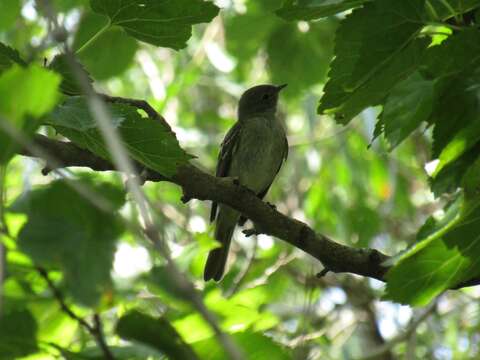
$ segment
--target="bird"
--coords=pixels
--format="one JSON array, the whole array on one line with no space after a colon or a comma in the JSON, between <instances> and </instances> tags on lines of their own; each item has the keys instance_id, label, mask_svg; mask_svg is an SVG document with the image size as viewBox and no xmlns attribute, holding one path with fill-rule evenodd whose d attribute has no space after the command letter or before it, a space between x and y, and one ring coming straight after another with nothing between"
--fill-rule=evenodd
<instances>
[{"instance_id":1,"label":"bird","mask_svg":"<svg viewBox=\"0 0 480 360\"><path fill-rule=\"evenodd\" d=\"M252 87L245 91L240 98L237 111L237 120L227 133L222 143L217 162L216 177L234 177L238 183L254 192L259 198L263 199L288 156L288 142L284 126L276 113L279 93L287 84L277 86L269 84L265 84ZM208 255L204 271L204 281L212 280L220 281L223 276L233 233L237 223L242 226L246 220L240 213L227 205L213 202L211 208L210 221L216 223L214 237L220 243L220 247L211 250Z\"/></svg>"}]
</instances>

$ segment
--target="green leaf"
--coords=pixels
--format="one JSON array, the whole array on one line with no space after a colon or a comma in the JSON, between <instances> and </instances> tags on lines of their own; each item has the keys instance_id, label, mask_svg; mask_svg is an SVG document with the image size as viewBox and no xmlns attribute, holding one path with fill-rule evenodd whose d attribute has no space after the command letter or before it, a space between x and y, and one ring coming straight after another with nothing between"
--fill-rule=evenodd
<instances>
[{"instance_id":1,"label":"green leaf","mask_svg":"<svg viewBox=\"0 0 480 360\"><path fill-rule=\"evenodd\" d=\"M206 305L212 310L221 315L223 320L221 324L224 329L229 332L238 332L244 330L253 328L263 321L268 321L269 327L273 327L278 323L278 319L267 310L261 309L261 306L267 304L269 292L262 285L251 289L240 291L227 300L219 291L210 291L205 300Z\"/></svg>"},{"instance_id":2,"label":"green leaf","mask_svg":"<svg viewBox=\"0 0 480 360\"><path fill-rule=\"evenodd\" d=\"M300 31L296 24L283 24L270 34L267 45L268 64L272 77L273 83L289 83L288 87L284 90L288 95L299 94L307 90L308 87L324 80L326 76L329 61L333 54L333 30L337 25L337 21L331 19L313 23L309 25L308 31ZM303 69L300 71L291 71L292 68L299 69Z\"/></svg>"},{"instance_id":3,"label":"green leaf","mask_svg":"<svg viewBox=\"0 0 480 360\"><path fill-rule=\"evenodd\" d=\"M459 76L452 79L448 79L437 81L435 93L437 93L433 112L428 122L434 125L433 133L432 158L438 158L448 144L462 129L472 125L476 117L475 113L477 112L478 102L476 95L476 91L469 91L469 82L463 76Z\"/></svg>"},{"instance_id":4,"label":"green leaf","mask_svg":"<svg viewBox=\"0 0 480 360\"><path fill-rule=\"evenodd\" d=\"M128 35L119 27L114 27L102 32L101 29L108 24L108 19L104 16L91 12L87 12L82 17L74 41L73 47L78 57L92 76L99 80L104 80L118 75L124 72L132 63L138 47L137 41ZM88 45L88 41L97 33L101 33L95 40ZM81 51L83 44L85 47Z\"/></svg>"},{"instance_id":5,"label":"green leaf","mask_svg":"<svg viewBox=\"0 0 480 360\"><path fill-rule=\"evenodd\" d=\"M90 0L54 0L51 2L56 12L68 13L71 10L75 8L79 8L79 7L83 9L86 6L88 6L88 1Z\"/></svg>"},{"instance_id":6,"label":"green leaf","mask_svg":"<svg viewBox=\"0 0 480 360\"><path fill-rule=\"evenodd\" d=\"M111 25L117 25L121 27L131 36L137 39L157 46L168 47L175 49L180 49L186 46L186 41L191 37L192 25L200 23L209 22L218 14L219 8L212 3L199 0L176 0L175 2L169 1L145 0L121 0L117 1L101 0L91 0L90 3L92 10L100 14L108 16Z\"/></svg>"},{"instance_id":7,"label":"green leaf","mask_svg":"<svg viewBox=\"0 0 480 360\"><path fill-rule=\"evenodd\" d=\"M328 81L318 109L318 113L333 114L338 122L345 124L366 107L380 104L395 84L406 78L417 69L429 40L424 38L417 38L424 25L430 22L431 8L439 21L453 16L450 11L465 11L479 5L480 1L464 1L456 0L431 2L430 12L425 6L425 1L411 0L401 1L385 0L383 1L368 2L361 8L356 9L342 21L336 36L335 57L331 64Z\"/></svg>"},{"instance_id":8,"label":"green leaf","mask_svg":"<svg viewBox=\"0 0 480 360\"><path fill-rule=\"evenodd\" d=\"M384 130L385 136L389 142L392 149L402 142L405 138L423 122L428 120L432 111L434 96L434 82L430 80L425 80L420 73L416 71L403 81L397 84L392 90L387 99L382 112L380 121L384 124Z\"/></svg>"},{"instance_id":9,"label":"green leaf","mask_svg":"<svg viewBox=\"0 0 480 360\"><path fill-rule=\"evenodd\" d=\"M12 65L17 64L23 66L27 65L26 64L20 57L18 51L0 42L0 74L4 71L11 67Z\"/></svg>"},{"instance_id":10,"label":"green leaf","mask_svg":"<svg viewBox=\"0 0 480 360\"><path fill-rule=\"evenodd\" d=\"M170 296L174 297L177 301L180 300L184 301L189 299L190 294L186 294L185 292L171 276L166 265L152 267L148 275L148 276L154 285L163 291Z\"/></svg>"},{"instance_id":11,"label":"green leaf","mask_svg":"<svg viewBox=\"0 0 480 360\"><path fill-rule=\"evenodd\" d=\"M478 109L475 110L463 115L470 118L471 123L460 131L448 144L441 153L439 157L440 161L435 170L433 177L435 177L445 166L458 159L463 154L477 143L480 139L480 128L478 124L480 117L478 113Z\"/></svg>"},{"instance_id":12,"label":"green leaf","mask_svg":"<svg viewBox=\"0 0 480 360\"><path fill-rule=\"evenodd\" d=\"M172 322L175 328L185 341L190 344L194 342L209 338L215 334L213 330L202 316L197 312L191 312L187 315L183 317Z\"/></svg>"},{"instance_id":13,"label":"green leaf","mask_svg":"<svg viewBox=\"0 0 480 360\"><path fill-rule=\"evenodd\" d=\"M465 202L455 218L442 228L418 243L401 257L397 264L389 270L386 277L387 281L386 298L405 304L416 305L425 305L435 297L447 289L480 274L480 238L478 230L480 226L480 202L478 198L474 201Z\"/></svg>"},{"instance_id":14,"label":"green leaf","mask_svg":"<svg viewBox=\"0 0 480 360\"><path fill-rule=\"evenodd\" d=\"M302 20L313 20L333 15L359 6L371 0L286 0L281 8L276 11L276 14L287 21Z\"/></svg>"},{"instance_id":15,"label":"green leaf","mask_svg":"<svg viewBox=\"0 0 480 360\"><path fill-rule=\"evenodd\" d=\"M348 122L358 111L349 113L348 108L345 103L359 87L378 75L379 70L397 59L408 44L412 42L416 34L422 28L422 2L410 0L400 2L393 0L386 0L378 2L367 3L361 8L355 10L342 21L336 36L335 58L332 63L329 75L329 80L325 86L325 94L322 98L319 109L319 113L335 113L343 118L342 122ZM409 68L407 63L404 68ZM363 96L369 97L368 93Z\"/></svg>"},{"instance_id":16,"label":"green leaf","mask_svg":"<svg viewBox=\"0 0 480 360\"><path fill-rule=\"evenodd\" d=\"M276 359L274 360L292 359L292 355L289 350L270 338L259 333L249 332L243 332L230 335L238 346L242 349L248 359L263 360L267 360ZM217 360L228 359L227 355L222 347L218 344L218 340L214 337L193 344L194 348L198 353L202 359Z\"/></svg>"},{"instance_id":17,"label":"green leaf","mask_svg":"<svg viewBox=\"0 0 480 360\"><path fill-rule=\"evenodd\" d=\"M96 304L101 294L111 283L110 273L112 265L116 241L122 231L122 224L116 211L124 203L124 193L110 184L94 184L90 182L77 180L59 180L51 183L47 186L38 187L20 198L15 202L11 210L27 214L28 220L21 230L18 237L18 245L20 249L31 257L34 262L41 266L58 268L62 270L65 282L70 294L80 303L91 306ZM100 210L96 205L92 204L91 199L100 199L108 205L108 210ZM73 187L82 189L92 198L88 199L83 195L78 193Z\"/></svg>"},{"instance_id":18,"label":"green leaf","mask_svg":"<svg viewBox=\"0 0 480 360\"><path fill-rule=\"evenodd\" d=\"M39 124L36 119L50 111L58 100L58 86L60 82L60 77L56 74L43 68L33 65L27 68L22 68L18 65L14 65L8 70L0 75L0 118L0 124L22 133L23 136L32 134L35 131ZM0 125L0 164L8 162L15 152L17 147L16 143L6 131Z\"/></svg>"},{"instance_id":19,"label":"green leaf","mask_svg":"<svg viewBox=\"0 0 480 360\"><path fill-rule=\"evenodd\" d=\"M411 0L399 2L394 0L366 3L363 8L355 10L343 20L336 35L335 58L332 63L328 81L324 88L325 93L320 102L319 113L334 113L337 119L342 123L346 123L365 107L379 103L389 90L399 81L409 76L415 69L418 64L418 60L428 43L426 40L419 40L412 45L415 36L422 27L422 2ZM352 97L358 96L361 91L361 99L352 102ZM369 82L377 85L366 91ZM388 83L383 78L389 78L395 80ZM382 94L377 94L376 89L381 90Z\"/></svg>"},{"instance_id":20,"label":"green leaf","mask_svg":"<svg viewBox=\"0 0 480 360\"><path fill-rule=\"evenodd\" d=\"M109 349L115 360L134 360L157 359L161 359L162 354L155 349L139 344L127 346L115 346L109 345ZM72 352L57 345L51 344L53 346L57 349L66 360L104 360L105 356L103 350L98 347L91 347L79 352Z\"/></svg>"},{"instance_id":21,"label":"green leaf","mask_svg":"<svg viewBox=\"0 0 480 360\"><path fill-rule=\"evenodd\" d=\"M437 173L445 166L455 160L476 143L479 137L477 124L478 110L480 105L477 96L477 85L480 78L478 67L480 60L480 32L476 29L470 29L453 35L439 45L429 49L425 57L425 64L422 68L422 72L425 76L435 80L435 103L434 110L428 122L434 124L433 139L433 158L440 158L441 162L437 168Z\"/></svg>"},{"instance_id":22,"label":"green leaf","mask_svg":"<svg viewBox=\"0 0 480 360\"><path fill-rule=\"evenodd\" d=\"M438 46L432 47L427 53L423 73L436 81L436 99L435 110L428 121L435 126L433 132L433 150L432 157L440 159L431 182L432 190L437 196L444 192L456 190L461 184L462 179L469 168L478 156L478 143L480 136L478 125L478 113L480 106L477 93L477 85L480 78L478 67L480 60L480 32L476 29L468 29L468 30L455 34ZM440 61L439 57L445 60Z\"/></svg>"},{"instance_id":23,"label":"green leaf","mask_svg":"<svg viewBox=\"0 0 480 360\"><path fill-rule=\"evenodd\" d=\"M65 54L61 54L56 56L55 56L49 66L50 69L56 72L62 76L62 81L60 87L60 89L64 94L72 96L82 94L83 92L80 85L77 81L72 71ZM76 63L78 69L83 72L85 78L91 83L94 83L89 74L84 68L82 64L75 58Z\"/></svg>"},{"instance_id":24,"label":"green leaf","mask_svg":"<svg viewBox=\"0 0 480 360\"><path fill-rule=\"evenodd\" d=\"M32 268L31 273L25 277L34 287L33 291L37 294L43 294L48 296L42 296L42 301L36 302L35 305L31 306L33 314L38 322L38 327L37 338L39 343L53 342L59 345L65 345L69 344L76 339L76 335L78 334L79 326L78 322L72 319L64 312L59 310L59 305L58 300L53 297L44 278L40 275L36 269ZM60 291L65 291L60 286ZM52 278L56 279L53 273ZM16 275L18 277L18 270Z\"/></svg>"},{"instance_id":25,"label":"green leaf","mask_svg":"<svg viewBox=\"0 0 480 360\"><path fill-rule=\"evenodd\" d=\"M416 241L419 242L424 239L430 236L439 231L446 226L456 218L463 204L463 196L458 196L454 201L444 207L444 213L442 217L438 219L431 215L427 220L422 226L417 233L416 237Z\"/></svg>"},{"instance_id":26,"label":"green leaf","mask_svg":"<svg viewBox=\"0 0 480 360\"><path fill-rule=\"evenodd\" d=\"M21 8L21 4L20 0L2 0L0 3L0 31L7 30L14 25L15 21L17 20L20 15Z\"/></svg>"},{"instance_id":27,"label":"green leaf","mask_svg":"<svg viewBox=\"0 0 480 360\"><path fill-rule=\"evenodd\" d=\"M0 114L12 120L18 120L27 115L35 117L40 117L49 111L55 104L58 98L57 88L60 81L60 77L52 72L37 66L33 65L25 69L18 66L14 66L0 76L0 93L3 95L0 99ZM15 92L11 91L15 88Z\"/></svg>"},{"instance_id":28,"label":"green leaf","mask_svg":"<svg viewBox=\"0 0 480 360\"><path fill-rule=\"evenodd\" d=\"M131 341L139 342L157 349L172 359L199 359L190 346L186 344L172 325L164 317L154 318L136 311L131 311L120 318L116 327L116 333L123 339Z\"/></svg>"},{"instance_id":29,"label":"green leaf","mask_svg":"<svg viewBox=\"0 0 480 360\"><path fill-rule=\"evenodd\" d=\"M338 101L333 99L335 93L341 102L339 107L330 111L325 111L325 113L334 113L337 121L343 124L347 123L357 114L367 107L381 104L392 88L416 70L428 45L428 40L424 39L418 39L413 42L404 49L400 51L392 61L380 67L374 77L371 78L354 91L348 93L338 88L333 83L329 89L325 88L325 94L321 101ZM323 111L321 103L319 111Z\"/></svg>"},{"instance_id":30,"label":"green leaf","mask_svg":"<svg viewBox=\"0 0 480 360\"><path fill-rule=\"evenodd\" d=\"M133 159L166 176L170 176L174 174L178 166L187 162L191 157L180 147L175 135L166 124L158 120L142 117L135 107L122 104L108 104L110 114L114 125L120 133L123 143ZM94 119L91 115L87 104L83 97L71 97L53 111L47 123L55 127L60 133L79 145L106 159L110 160L110 155Z\"/></svg>"},{"instance_id":31,"label":"green leaf","mask_svg":"<svg viewBox=\"0 0 480 360\"><path fill-rule=\"evenodd\" d=\"M99 14L94 12L89 11L82 14L73 42L72 48L77 55L84 50L81 48L86 48L92 45L95 41L97 37L102 35L103 32L110 28L110 24L109 19L104 15Z\"/></svg>"},{"instance_id":32,"label":"green leaf","mask_svg":"<svg viewBox=\"0 0 480 360\"><path fill-rule=\"evenodd\" d=\"M473 70L480 59L480 30L473 28L467 29L463 31L455 33L440 44L429 48L425 56L424 63L422 66L422 71L427 77L434 78L446 77L448 79L460 74L466 70Z\"/></svg>"},{"instance_id":33,"label":"green leaf","mask_svg":"<svg viewBox=\"0 0 480 360\"><path fill-rule=\"evenodd\" d=\"M37 324L35 319L29 311L25 310L14 310L0 315L0 359L14 359L26 356L37 351L37 342L36 338L37 328Z\"/></svg>"},{"instance_id":34,"label":"green leaf","mask_svg":"<svg viewBox=\"0 0 480 360\"><path fill-rule=\"evenodd\" d=\"M431 189L435 196L439 196L444 193L453 192L457 190L461 186L463 178L470 167L478 157L480 149L480 144L476 144L473 148L463 154L456 160L444 166L441 170L436 173L434 178L429 178Z\"/></svg>"},{"instance_id":35,"label":"green leaf","mask_svg":"<svg viewBox=\"0 0 480 360\"><path fill-rule=\"evenodd\" d=\"M264 12L257 12L250 10L243 14L225 18L225 25L226 41L225 45L229 53L236 57L239 61L239 66L241 66L252 58L260 49L259 44L267 43L272 33L280 22L277 18L270 16Z\"/></svg>"},{"instance_id":36,"label":"green leaf","mask_svg":"<svg viewBox=\"0 0 480 360\"><path fill-rule=\"evenodd\" d=\"M462 179L462 187L464 191L466 199L476 196L479 192L480 176L480 157L477 158L465 173Z\"/></svg>"},{"instance_id":37,"label":"green leaf","mask_svg":"<svg viewBox=\"0 0 480 360\"><path fill-rule=\"evenodd\" d=\"M446 20L456 16L464 14L480 6L480 0L425 0L425 7L427 15L430 20Z\"/></svg>"}]
</instances>

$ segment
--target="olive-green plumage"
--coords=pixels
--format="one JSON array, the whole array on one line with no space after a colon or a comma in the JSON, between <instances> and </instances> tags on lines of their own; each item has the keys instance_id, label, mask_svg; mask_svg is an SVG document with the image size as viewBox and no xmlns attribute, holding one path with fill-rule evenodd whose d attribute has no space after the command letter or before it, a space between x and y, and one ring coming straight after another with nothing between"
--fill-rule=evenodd
<instances>
[{"instance_id":1,"label":"olive-green plumage","mask_svg":"<svg viewBox=\"0 0 480 360\"><path fill-rule=\"evenodd\" d=\"M241 97L238 109L238 121L228 132L222 144L217 166L216 176L223 177L236 177L242 185L254 191L260 198L264 197L288 154L288 143L283 126L276 115L276 109L280 90L286 86L260 85L249 89ZM234 229L241 216L240 212L220 203L217 215L217 203L212 204L211 221L216 220L215 239L220 242L222 246L210 252L205 266L204 277L205 281L212 279L218 281L222 278Z\"/></svg>"}]
</instances>

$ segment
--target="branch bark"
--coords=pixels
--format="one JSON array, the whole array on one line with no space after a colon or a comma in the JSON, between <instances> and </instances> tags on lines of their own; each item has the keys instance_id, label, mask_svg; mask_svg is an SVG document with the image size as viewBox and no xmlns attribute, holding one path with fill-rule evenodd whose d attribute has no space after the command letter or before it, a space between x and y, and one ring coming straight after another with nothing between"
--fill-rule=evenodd
<instances>
[{"instance_id":1,"label":"branch bark","mask_svg":"<svg viewBox=\"0 0 480 360\"><path fill-rule=\"evenodd\" d=\"M329 270L336 273L347 272L382 280L387 270L382 264L389 257L374 249L362 249L352 248L335 242L324 235L315 233L308 225L295 219L287 217L261 200L246 188L239 185L229 178L218 178L208 174L191 164L187 164L178 168L177 174L170 179L148 168L144 175L145 181L169 181L182 187L185 202L190 199L209 200L226 204L239 211L254 222L257 229L266 234L279 238L304 251L320 261ZM56 165L49 164L47 159L46 169L51 169L60 165L64 167L78 166L91 168L96 171L102 171L115 170L114 166L108 161L99 157L88 151L77 147L74 143L55 140L42 135L36 135L33 140L36 145L44 150L48 155L56 160ZM21 149L20 154L27 156L36 157L26 149ZM140 168L141 164L135 164Z\"/></svg>"},{"instance_id":2,"label":"branch bark","mask_svg":"<svg viewBox=\"0 0 480 360\"><path fill-rule=\"evenodd\" d=\"M254 222L257 229L262 233L277 237L304 251L319 260L325 267L334 272L348 272L383 280L387 268L381 265L389 257L373 249L356 249L335 242L324 235L315 233L309 226L304 223L286 216L264 202L247 189L238 185L230 178L219 178L209 175L192 165L187 165L179 167L177 174L170 180L183 188L185 198L195 198L201 200L211 200L226 204L237 210Z\"/></svg>"},{"instance_id":3,"label":"branch bark","mask_svg":"<svg viewBox=\"0 0 480 360\"><path fill-rule=\"evenodd\" d=\"M260 199L248 189L239 185L232 178L218 178L208 174L191 164L180 166L173 177L168 178L150 169L145 169L144 165L133 162L135 166L142 174L142 180L155 182L162 181L169 181L182 187L183 193L182 201L187 203L190 199L209 200L225 204L239 211L253 222L257 231L276 237L302 250L320 261L325 267L322 273L330 271L337 273L350 273L385 281L384 277L389 267L383 263L390 258L376 249L366 248L354 248L340 244L322 234L317 233L306 224L281 213ZM45 152L46 167L43 172L44 174L55 168L77 166L90 168L96 171L116 170L112 163L86 150L82 149L70 142L59 141L40 135L34 135L34 144ZM122 103L134 106L145 111L152 120L166 122L164 118L159 114L145 101L99 94L104 101L114 103ZM480 284L480 278L474 278L452 288L456 289ZM38 154L33 154L24 148L19 153L26 156L38 157ZM55 159L55 164L49 163L49 159Z\"/></svg>"}]
</instances>

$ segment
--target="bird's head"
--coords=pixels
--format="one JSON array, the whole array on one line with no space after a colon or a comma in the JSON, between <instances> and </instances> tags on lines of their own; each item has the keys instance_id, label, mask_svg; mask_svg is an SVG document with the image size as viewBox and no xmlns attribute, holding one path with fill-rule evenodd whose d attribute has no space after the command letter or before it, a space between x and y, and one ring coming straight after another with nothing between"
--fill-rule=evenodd
<instances>
[{"instance_id":1,"label":"bird's head","mask_svg":"<svg viewBox=\"0 0 480 360\"><path fill-rule=\"evenodd\" d=\"M255 86L245 91L242 95L239 102L238 113L240 119L256 114L261 114L275 112L278 100L278 94L287 84L277 86L273 85L261 85Z\"/></svg>"}]
</instances>

